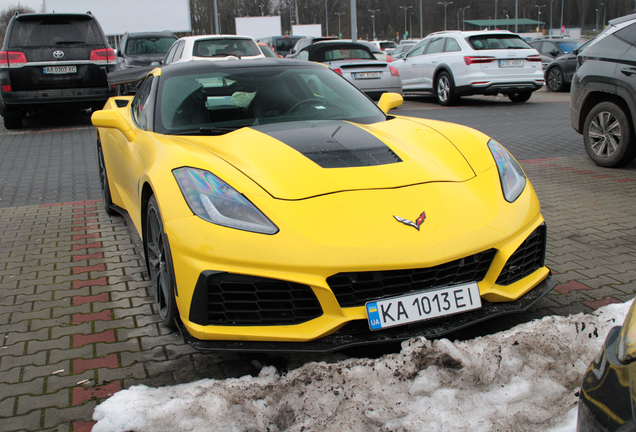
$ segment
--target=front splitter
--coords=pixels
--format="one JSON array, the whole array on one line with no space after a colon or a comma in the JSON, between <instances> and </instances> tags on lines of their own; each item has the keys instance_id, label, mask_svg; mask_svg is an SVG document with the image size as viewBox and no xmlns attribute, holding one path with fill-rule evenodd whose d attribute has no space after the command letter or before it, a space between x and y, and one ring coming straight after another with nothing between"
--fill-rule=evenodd
<instances>
[{"instance_id":1,"label":"front splitter","mask_svg":"<svg viewBox=\"0 0 636 432\"><path fill-rule=\"evenodd\" d=\"M351 325L347 325L335 333L316 340L305 342L293 342L200 340L191 336L181 321L177 319L177 326L185 342L200 351L223 352L253 352L258 353L289 352L326 353L352 347L384 343L398 342L417 337L424 337L428 339L433 339L498 316L518 313L526 310L555 287L558 283L549 275L545 280L516 301L508 302L494 303L483 301L483 305L480 309L448 317L443 319L376 331L369 330L366 321L355 322Z\"/></svg>"}]
</instances>

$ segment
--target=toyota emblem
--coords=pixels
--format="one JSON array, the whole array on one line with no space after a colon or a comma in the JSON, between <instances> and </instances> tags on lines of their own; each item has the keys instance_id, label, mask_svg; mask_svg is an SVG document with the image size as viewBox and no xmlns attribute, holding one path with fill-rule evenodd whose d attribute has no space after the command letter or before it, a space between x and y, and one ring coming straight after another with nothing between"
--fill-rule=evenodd
<instances>
[{"instance_id":1,"label":"toyota emblem","mask_svg":"<svg viewBox=\"0 0 636 432\"><path fill-rule=\"evenodd\" d=\"M64 52L60 50L57 50L53 52L53 57L57 58L55 59L60 59L64 57Z\"/></svg>"}]
</instances>

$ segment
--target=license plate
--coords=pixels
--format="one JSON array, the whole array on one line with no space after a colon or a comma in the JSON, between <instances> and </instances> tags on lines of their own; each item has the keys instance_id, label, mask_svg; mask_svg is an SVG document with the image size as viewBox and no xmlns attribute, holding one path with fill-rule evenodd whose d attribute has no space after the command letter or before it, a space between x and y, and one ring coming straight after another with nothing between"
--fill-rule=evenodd
<instances>
[{"instance_id":1,"label":"license plate","mask_svg":"<svg viewBox=\"0 0 636 432\"><path fill-rule=\"evenodd\" d=\"M355 73L353 74L355 79L379 79L383 76L381 72L362 72L360 73Z\"/></svg>"},{"instance_id":2,"label":"license plate","mask_svg":"<svg viewBox=\"0 0 636 432\"><path fill-rule=\"evenodd\" d=\"M76 66L54 66L52 67L44 67L43 70L44 74L64 74L74 73L78 72Z\"/></svg>"},{"instance_id":3,"label":"license plate","mask_svg":"<svg viewBox=\"0 0 636 432\"><path fill-rule=\"evenodd\" d=\"M522 59L516 59L512 60L499 60L499 67L503 68L508 67L523 67L524 63Z\"/></svg>"},{"instance_id":4,"label":"license plate","mask_svg":"<svg viewBox=\"0 0 636 432\"><path fill-rule=\"evenodd\" d=\"M377 301L367 302L365 306L370 329L377 330L450 315L481 308L481 300L477 283L469 283L425 292L395 297Z\"/></svg>"}]
</instances>

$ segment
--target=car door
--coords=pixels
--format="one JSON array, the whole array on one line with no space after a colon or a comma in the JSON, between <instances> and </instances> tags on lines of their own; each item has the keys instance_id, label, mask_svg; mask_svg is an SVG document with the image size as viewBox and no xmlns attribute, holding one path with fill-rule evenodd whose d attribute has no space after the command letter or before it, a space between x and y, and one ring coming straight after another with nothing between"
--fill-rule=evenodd
<instances>
[{"instance_id":1,"label":"car door","mask_svg":"<svg viewBox=\"0 0 636 432\"><path fill-rule=\"evenodd\" d=\"M402 59L396 60L391 64L398 69L402 81L403 89L414 89L416 80L415 69L416 64L419 62L420 58L424 53L428 44L431 39L425 39L419 43Z\"/></svg>"},{"instance_id":2,"label":"car door","mask_svg":"<svg viewBox=\"0 0 636 432\"><path fill-rule=\"evenodd\" d=\"M439 36L431 39L431 40L426 49L425 54L421 56L415 68L416 79L415 84L418 88L427 89L433 89L433 81L435 72L444 51L445 39L444 37Z\"/></svg>"}]
</instances>

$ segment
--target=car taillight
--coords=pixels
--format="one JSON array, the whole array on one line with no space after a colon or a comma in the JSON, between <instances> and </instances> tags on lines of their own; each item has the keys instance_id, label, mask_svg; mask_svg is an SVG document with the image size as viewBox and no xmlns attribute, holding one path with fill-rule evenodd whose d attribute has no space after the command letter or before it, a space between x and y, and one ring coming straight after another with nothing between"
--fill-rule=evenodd
<instances>
[{"instance_id":1,"label":"car taillight","mask_svg":"<svg viewBox=\"0 0 636 432\"><path fill-rule=\"evenodd\" d=\"M541 58L540 55L532 55L527 57L527 61L532 62L541 62Z\"/></svg>"},{"instance_id":2,"label":"car taillight","mask_svg":"<svg viewBox=\"0 0 636 432\"><path fill-rule=\"evenodd\" d=\"M400 77L398 69L394 67L389 67L391 76L393 76Z\"/></svg>"},{"instance_id":3,"label":"car taillight","mask_svg":"<svg viewBox=\"0 0 636 432\"><path fill-rule=\"evenodd\" d=\"M2 85L1 88L3 92L11 92L11 86L9 85Z\"/></svg>"},{"instance_id":4,"label":"car taillight","mask_svg":"<svg viewBox=\"0 0 636 432\"><path fill-rule=\"evenodd\" d=\"M343 75L343 74L340 68L337 68L332 70L335 70L333 71L341 75Z\"/></svg>"},{"instance_id":5,"label":"car taillight","mask_svg":"<svg viewBox=\"0 0 636 432\"><path fill-rule=\"evenodd\" d=\"M467 65L485 63L490 63L496 60L494 57L484 57L476 56L478 57L470 56L466 56L465 55L464 60L466 64Z\"/></svg>"},{"instance_id":6,"label":"car taillight","mask_svg":"<svg viewBox=\"0 0 636 432\"><path fill-rule=\"evenodd\" d=\"M27 62L26 59L25 54L22 52L0 51L0 67L9 67L21 65Z\"/></svg>"},{"instance_id":7,"label":"car taillight","mask_svg":"<svg viewBox=\"0 0 636 432\"><path fill-rule=\"evenodd\" d=\"M387 54L387 62L389 63L393 62L393 60L392 56Z\"/></svg>"},{"instance_id":8,"label":"car taillight","mask_svg":"<svg viewBox=\"0 0 636 432\"><path fill-rule=\"evenodd\" d=\"M116 58L114 49L110 48L104 48L100 49L96 49L91 51L90 58L91 61L102 63L116 64Z\"/></svg>"}]
</instances>

